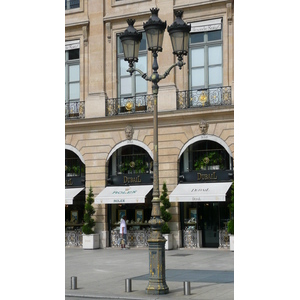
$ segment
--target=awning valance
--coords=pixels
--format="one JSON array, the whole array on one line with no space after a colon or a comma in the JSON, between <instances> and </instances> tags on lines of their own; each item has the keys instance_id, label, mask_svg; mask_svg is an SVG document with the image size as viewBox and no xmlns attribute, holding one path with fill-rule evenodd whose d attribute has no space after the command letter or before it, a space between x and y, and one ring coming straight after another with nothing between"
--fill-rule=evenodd
<instances>
[{"instance_id":1,"label":"awning valance","mask_svg":"<svg viewBox=\"0 0 300 300\"><path fill-rule=\"evenodd\" d=\"M141 185L137 186L112 186L106 187L102 192L101 191L97 197L96 195L95 202L97 204L112 204L125 203L123 204L130 203L144 203L146 195L148 194L153 187L152 185Z\"/></svg>"},{"instance_id":2,"label":"awning valance","mask_svg":"<svg viewBox=\"0 0 300 300\"><path fill-rule=\"evenodd\" d=\"M85 188L83 187L79 188L71 188L65 189L65 204L73 204L73 198L78 194Z\"/></svg>"},{"instance_id":3,"label":"awning valance","mask_svg":"<svg viewBox=\"0 0 300 300\"><path fill-rule=\"evenodd\" d=\"M172 192L169 197L170 202L207 202L222 201L226 201L226 194L228 190L232 183L233 182L218 182L214 183L203 183L183 184L179 184Z\"/></svg>"}]
</instances>

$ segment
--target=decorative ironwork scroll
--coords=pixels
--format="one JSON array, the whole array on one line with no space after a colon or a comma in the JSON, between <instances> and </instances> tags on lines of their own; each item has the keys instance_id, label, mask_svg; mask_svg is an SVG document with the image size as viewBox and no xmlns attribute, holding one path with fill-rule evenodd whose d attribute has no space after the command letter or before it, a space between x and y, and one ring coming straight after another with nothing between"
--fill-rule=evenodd
<instances>
[{"instance_id":1,"label":"decorative ironwork scroll","mask_svg":"<svg viewBox=\"0 0 300 300\"><path fill-rule=\"evenodd\" d=\"M70 101L66 103L65 104L65 118L69 119L72 118L85 118L85 102L83 101Z\"/></svg>"},{"instance_id":2,"label":"decorative ironwork scroll","mask_svg":"<svg viewBox=\"0 0 300 300\"><path fill-rule=\"evenodd\" d=\"M65 246L69 246L82 247L83 242L82 237L82 230L80 229L74 229L76 230L66 231L65 234Z\"/></svg>"},{"instance_id":3,"label":"decorative ironwork scroll","mask_svg":"<svg viewBox=\"0 0 300 300\"><path fill-rule=\"evenodd\" d=\"M128 230L127 233L127 245L130 247L148 247L148 240L150 233L150 228L146 228L148 229L138 230ZM115 248L120 246L119 244L119 240L121 236L119 232L119 230L115 230L111 231L111 247Z\"/></svg>"},{"instance_id":4,"label":"decorative ironwork scroll","mask_svg":"<svg viewBox=\"0 0 300 300\"><path fill-rule=\"evenodd\" d=\"M194 107L205 107L212 106L231 105L231 89L230 85L225 87L221 87L202 89L182 91L177 92L177 109L184 109Z\"/></svg>"},{"instance_id":5,"label":"decorative ironwork scroll","mask_svg":"<svg viewBox=\"0 0 300 300\"><path fill-rule=\"evenodd\" d=\"M223 248L228 249L230 248L230 244L229 235L226 229L224 229L219 231L219 248Z\"/></svg>"},{"instance_id":6,"label":"decorative ironwork scroll","mask_svg":"<svg viewBox=\"0 0 300 300\"><path fill-rule=\"evenodd\" d=\"M197 247L197 231L196 229L192 227L192 228L189 227L185 229L183 233L184 233L184 247L187 248L193 248Z\"/></svg>"},{"instance_id":7,"label":"decorative ironwork scroll","mask_svg":"<svg viewBox=\"0 0 300 300\"><path fill-rule=\"evenodd\" d=\"M149 94L151 95L144 95L129 97L114 98L106 99L106 114L107 116L111 116L121 114L123 114L141 112L152 112L153 110L153 103L154 99L153 95Z\"/></svg>"}]
</instances>

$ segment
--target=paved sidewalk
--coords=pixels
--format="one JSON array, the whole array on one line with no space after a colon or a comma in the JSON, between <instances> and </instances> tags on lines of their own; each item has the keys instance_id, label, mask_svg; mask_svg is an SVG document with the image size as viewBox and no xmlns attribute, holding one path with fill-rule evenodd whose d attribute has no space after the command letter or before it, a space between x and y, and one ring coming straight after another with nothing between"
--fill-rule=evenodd
<instances>
[{"instance_id":1,"label":"paved sidewalk","mask_svg":"<svg viewBox=\"0 0 300 300\"><path fill-rule=\"evenodd\" d=\"M193 250L183 249L166 251L166 282L169 288L169 294L163 295L146 295L145 290L148 284L149 262L149 253L148 249L134 249L124 250L108 248L109 249L84 250L81 248L65 248L65 295L67 300L92 299L147 299L151 300L158 299L192 299L215 300L234 300L234 253L228 250L210 249L197 249ZM191 295L184 295L183 288L183 281L190 281L191 291ZM132 278L132 292L125 292L125 279ZM77 290L71 290L71 276L77 276Z\"/></svg>"}]
</instances>

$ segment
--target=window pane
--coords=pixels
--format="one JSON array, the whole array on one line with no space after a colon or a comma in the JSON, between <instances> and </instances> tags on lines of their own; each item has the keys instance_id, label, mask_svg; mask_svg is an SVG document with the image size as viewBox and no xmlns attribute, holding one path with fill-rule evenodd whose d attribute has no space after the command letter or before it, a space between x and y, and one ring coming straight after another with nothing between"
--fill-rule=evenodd
<instances>
[{"instance_id":1,"label":"window pane","mask_svg":"<svg viewBox=\"0 0 300 300\"><path fill-rule=\"evenodd\" d=\"M209 65L218 64L222 64L222 47L220 46L215 46L213 47L209 47L208 49L209 61Z\"/></svg>"},{"instance_id":2,"label":"window pane","mask_svg":"<svg viewBox=\"0 0 300 300\"><path fill-rule=\"evenodd\" d=\"M117 38L117 39L118 54L124 53L123 52L123 48L119 35Z\"/></svg>"},{"instance_id":3,"label":"window pane","mask_svg":"<svg viewBox=\"0 0 300 300\"><path fill-rule=\"evenodd\" d=\"M127 70L129 67L128 62L126 61L123 60L125 59L120 59L120 66L121 72L121 76L128 75L130 74L127 72Z\"/></svg>"},{"instance_id":4,"label":"window pane","mask_svg":"<svg viewBox=\"0 0 300 300\"><path fill-rule=\"evenodd\" d=\"M209 67L209 85L213 85L218 84L222 85L222 67L220 66L217 66L213 67Z\"/></svg>"},{"instance_id":5,"label":"window pane","mask_svg":"<svg viewBox=\"0 0 300 300\"><path fill-rule=\"evenodd\" d=\"M79 49L72 49L74 50L70 50L68 51L69 59L70 60L79 59Z\"/></svg>"},{"instance_id":6,"label":"window pane","mask_svg":"<svg viewBox=\"0 0 300 300\"><path fill-rule=\"evenodd\" d=\"M140 46L140 51L143 50L147 50L146 47L146 35L144 31L142 34L142 38Z\"/></svg>"},{"instance_id":7,"label":"window pane","mask_svg":"<svg viewBox=\"0 0 300 300\"><path fill-rule=\"evenodd\" d=\"M79 81L80 79L79 72L80 70L79 65L70 65L69 68L69 81L71 82L75 81Z\"/></svg>"},{"instance_id":8,"label":"window pane","mask_svg":"<svg viewBox=\"0 0 300 300\"><path fill-rule=\"evenodd\" d=\"M78 99L80 98L79 94L80 84L78 83L73 83L69 84L69 98L70 100L74 99Z\"/></svg>"},{"instance_id":9,"label":"window pane","mask_svg":"<svg viewBox=\"0 0 300 300\"><path fill-rule=\"evenodd\" d=\"M219 31L209 31L208 34L208 41L219 40L221 39L221 30L217 30Z\"/></svg>"},{"instance_id":10,"label":"window pane","mask_svg":"<svg viewBox=\"0 0 300 300\"><path fill-rule=\"evenodd\" d=\"M145 93L146 95L147 91L147 81L142 78L141 76L137 76L136 79L136 93Z\"/></svg>"},{"instance_id":11,"label":"window pane","mask_svg":"<svg viewBox=\"0 0 300 300\"><path fill-rule=\"evenodd\" d=\"M140 69L141 71L146 72L147 68L147 60L146 56L139 56L139 59L137 63L136 64L136 68Z\"/></svg>"},{"instance_id":12,"label":"window pane","mask_svg":"<svg viewBox=\"0 0 300 300\"><path fill-rule=\"evenodd\" d=\"M192 69L192 88L195 87L204 86L204 68L199 68L195 69Z\"/></svg>"},{"instance_id":13,"label":"window pane","mask_svg":"<svg viewBox=\"0 0 300 300\"><path fill-rule=\"evenodd\" d=\"M200 33L195 33L191 34L191 43L195 43L204 42L204 33L202 32Z\"/></svg>"},{"instance_id":14,"label":"window pane","mask_svg":"<svg viewBox=\"0 0 300 300\"><path fill-rule=\"evenodd\" d=\"M131 88L132 84L131 83L131 77L123 77L125 78L121 78L121 95L131 94L132 93Z\"/></svg>"},{"instance_id":15,"label":"window pane","mask_svg":"<svg viewBox=\"0 0 300 300\"><path fill-rule=\"evenodd\" d=\"M204 48L199 48L201 49L192 49L191 53L192 57L192 67L203 66L204 66Z\"/></svg>"}]
</instances>

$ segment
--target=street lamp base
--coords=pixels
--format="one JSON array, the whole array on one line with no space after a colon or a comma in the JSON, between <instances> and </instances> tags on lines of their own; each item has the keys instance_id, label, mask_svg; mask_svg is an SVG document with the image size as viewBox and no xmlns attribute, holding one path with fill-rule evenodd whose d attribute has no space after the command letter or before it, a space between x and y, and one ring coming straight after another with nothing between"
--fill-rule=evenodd
<instances>
[{"instance_id":1,"label":"street lamp base","mask_svg":"<svg viewBox=\"0 0 300 300\"><path fill-rule=\"evenodd\" d=\"M165 270L165 243L166 241L159 232L154 231L150 237L148 241L149 247L149 280L148 285L146 289L146 294L156 295L161 294L169 294L169 289L166 283Z\"/></svg>"},{"instance_id":2,"label":"street lamp base","mask_svg":"<svg viewBox=\"0 0 300 300\"><path fill-rule=\"evenodd\" d=\"M146 289L146 294L151 295L156 295L167 294L169 293L169 289L168 286L163 286L163 284L159 284L153 285L150 286L150 282L149 280L149 284L147 288Z\"/></svg>"}]
</instances>

